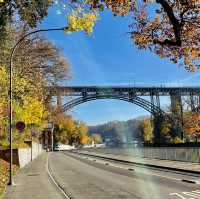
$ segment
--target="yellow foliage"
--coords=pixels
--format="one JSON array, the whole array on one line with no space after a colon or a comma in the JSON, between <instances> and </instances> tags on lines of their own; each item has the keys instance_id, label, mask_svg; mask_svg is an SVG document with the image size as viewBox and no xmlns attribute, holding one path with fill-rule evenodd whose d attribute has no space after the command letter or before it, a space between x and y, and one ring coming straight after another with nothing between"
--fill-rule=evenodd
<instances>
[{"instance_id":1,"label":"yellow foliage","mask_svg":"<svg viewBox=\"0 0 200 199\"><path fill-rule=\"evenodd\" d=\"M170 134L171 128L171 123L170 123L166 121L162 123L161 130L161 134L165 136L168 136Z\"/></svg>"},{"instance_id":2,"label":"yellow foliage","mask_svg":"<svg viewBox=\"0 0 200 199\"><path fill-rule=\"evenodd\" d=\"M150 119L145 119L141 121L139 127L140 130L142 134L144 141L151 142L153 138L153 127L152 127Z\"/></svg>"},{"instance_id":3,"label":"yellow foliage","mask_svg":"<svg viewBox=\"0 0 200 199\"><path fill-rule=\"evenodd\" d=\"M83 135L81 138L81 144L83 144L84 145L89 143L90 139L88 135Z\"/></svg>"},{"instance_id":4,"label":"yellow foliage","mask_svg":"<svg viewBox=\"0 0 200 199\"><path fill-rule=\"evenodd\" d=\"M84 31L89 34L93 32L93 28L98 16L96 12L87 13L83 13L81 9L77 9L77 10L72 12L71 14L67 16L68 20L68 29L67 27L66 32L71 32Z\"/></svg>"},{"instance_id":5,"label":"yellow foliage","mask_svg":"<svg viewBox=\"0 0 200 199\"><path fill-rule=\"evenodd\" d=\"M40 92L32 92L29 81L27 81L25 77L21 78L19 74L15 71L13 71L13 98L12 102L13 106L12 109L13 119L13 123L18 121L22 121L26 123L26 128L25 133L21 134L14 132L13 137L14 135L14 145L20 146L25 141L23 140L27 135L30 136L30 131L28 128L29 124L34 124L39 128L43 125L47 113L45 111L44 102L40 98ZM8 93L9 89L8 72L6 67L0 65L0 128L2 137L6 138L6 129L8 124L9 106L9 100ZM39 89L38 87L34 89Z\"/></svg>"},{"instance_id":6,"label":"yellow foliage","mask_svg":"<svg viewBox=\"0 0 200 199\"><path fill-rule=\"evenodd\" d=\"M195 112L188 112L184 114L184 130L187 134L195 136L198 135L200 135L200 114Z\"/></svg>"},{"instance_id":7,"label":"yellow foliage","mask_svg":"<svg viewBox=\"0 0 200 199\"><path fill-rule=\"evenodd\" d=\"M23 99L24 103L23 105L23 109L22 120L27 124L35 124L39 125L43 123L42 122L45 116L45 108L43 102L39 100L35 97L36 98L33 98L29 96L25 96Z\"/></svg>"}]
</instances>

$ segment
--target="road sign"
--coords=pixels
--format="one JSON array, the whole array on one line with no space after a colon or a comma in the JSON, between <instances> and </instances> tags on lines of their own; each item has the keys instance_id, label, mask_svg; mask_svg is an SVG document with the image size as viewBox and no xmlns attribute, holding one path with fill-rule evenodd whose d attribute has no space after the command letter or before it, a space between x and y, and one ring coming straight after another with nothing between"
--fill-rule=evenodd
<instances>
[{"instance_id":1,"label":"road sign","mask_svg":"<svg viewBox=\"0 0 200 199\"><path fill-rule=\"evenodd\" d=\"M25 123L21 121L18 121L16 124L16 129L20 131L23 131L25 128Z\"/></svg>"}]
</instances>

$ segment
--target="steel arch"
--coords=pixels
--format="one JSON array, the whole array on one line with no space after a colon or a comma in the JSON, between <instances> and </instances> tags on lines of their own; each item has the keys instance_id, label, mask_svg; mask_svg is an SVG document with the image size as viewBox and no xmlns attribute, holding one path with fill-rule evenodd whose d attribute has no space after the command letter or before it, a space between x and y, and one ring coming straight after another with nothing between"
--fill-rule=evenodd
<instances>
[{"instance_id":1,"label":"steel arch","mask_svg":"<svg viewBox=\"0 0 200 199\"><path fill-rule=\"evenodd\" d=\"M150 102L144 99L140 98L136 96L131 97L122 95L115 95L112 94L108 95L93 95L83 96L72 100L63 105L61 108L63 112L67 111L80 104L90 101L101 99L115 99L124 101L135 104L141 107L155 116L162 115L166 115L166 114L160 107L156 106Z\"/></svg>"}]
</instances>

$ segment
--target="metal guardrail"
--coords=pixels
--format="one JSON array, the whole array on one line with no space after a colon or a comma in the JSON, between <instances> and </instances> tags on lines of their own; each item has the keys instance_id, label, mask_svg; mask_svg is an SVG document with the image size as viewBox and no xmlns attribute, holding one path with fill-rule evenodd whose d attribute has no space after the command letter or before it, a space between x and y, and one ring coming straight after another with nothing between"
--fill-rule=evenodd
<instances>
[{"instance_id":1,"label":"metal guardrail","mask_svg":"<svg viewBox=\"0 0 200 199\"><path fill-rule=\"evenodd\" d=\"M126 148L128 149L122 148L113 148L95 149L100 152L110 153L118 155L127 155L144 158L159 159L166 160L170 160L187 162L200 163L200 148L195 147L176 147L148 147L144 148Z\"/></svg>"}]
</instances>

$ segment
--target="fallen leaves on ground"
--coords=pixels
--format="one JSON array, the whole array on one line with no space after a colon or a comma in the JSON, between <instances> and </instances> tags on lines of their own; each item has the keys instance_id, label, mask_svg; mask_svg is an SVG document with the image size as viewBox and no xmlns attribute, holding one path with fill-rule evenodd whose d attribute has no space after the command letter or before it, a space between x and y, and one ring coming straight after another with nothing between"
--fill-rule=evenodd
<instances>
[{"instance_id":1,"label":"fallen leaves on ground","mask_svg":"<svg viewBox=\"0 0 200 199\"><path fill-rule=\"evenodd\" d=\"M6 185L7 185L9 177L9 163L5 161L2 159L0 159L0 195L2 194L4 190ZM14 165L13 166L13 174L15 174L19 168L18 166Z\"/></svg>"}]
</instances>

